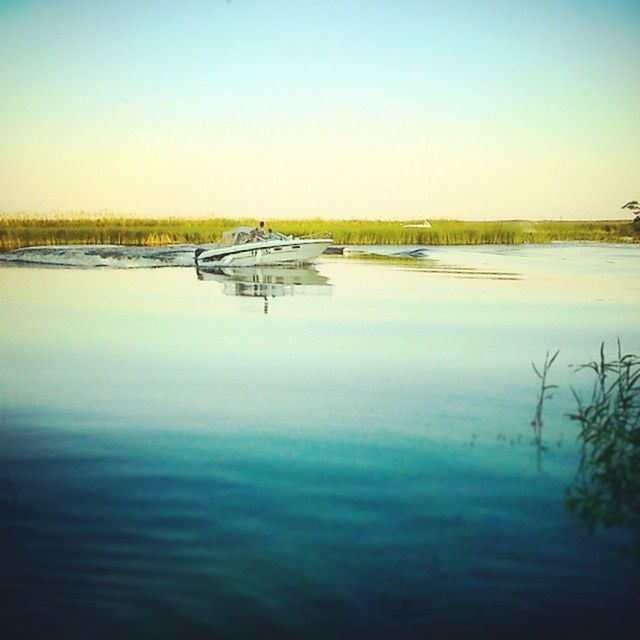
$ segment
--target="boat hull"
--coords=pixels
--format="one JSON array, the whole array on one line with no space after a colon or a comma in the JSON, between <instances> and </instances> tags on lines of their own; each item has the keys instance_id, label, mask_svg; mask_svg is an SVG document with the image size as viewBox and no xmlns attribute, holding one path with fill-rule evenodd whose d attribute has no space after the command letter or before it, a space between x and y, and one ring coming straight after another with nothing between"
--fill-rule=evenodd
<instances>
[{"instance_id":1,"label":"boat hull","mask_svg":"<svg viewBox=\"0 0 640 640\"><path fill-rule=\"evenodd\" d=\"M308 263L316 259L326 248L332 244L331 240L297 239L286 242L280 241L266 241L196 250L195 260L197 265L206 266L253 266L290 263Z\"/></svg>"}]
</instances>

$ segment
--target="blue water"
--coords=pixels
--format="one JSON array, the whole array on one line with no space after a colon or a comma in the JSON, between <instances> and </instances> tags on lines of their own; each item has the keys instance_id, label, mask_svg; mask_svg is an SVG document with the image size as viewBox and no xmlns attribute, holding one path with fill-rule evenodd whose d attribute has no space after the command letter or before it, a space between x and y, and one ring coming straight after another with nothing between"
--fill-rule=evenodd
<instances>
[{"instance_id":1,"label":"blue water","mask_svg":"<svg viewBox=\"0 0 640 640\"><path fill-rule=\"evenodd\" d=\"M278 279L271 273L199 277L190 267L139 268L51 267L8 264L0 268L0 631L2 637L71 638L328 638L634 637L640 621L640 568L619 552L630 538L625 529L591 531L564 510L564 493L578 469L577 427L565 417L573 402L569 386L587 394L591 380L568 366L596 357L603 339L613 355L618 337L625 351L639 353L638 246L558 245L547 247L430 249L425 260L405 263L323 258L312 272ZM550 376L560 387L545 409L545 452L538 462L530 427L539 388L530 363L559 348L561 352Z\"/></svg>"}]
</instances>

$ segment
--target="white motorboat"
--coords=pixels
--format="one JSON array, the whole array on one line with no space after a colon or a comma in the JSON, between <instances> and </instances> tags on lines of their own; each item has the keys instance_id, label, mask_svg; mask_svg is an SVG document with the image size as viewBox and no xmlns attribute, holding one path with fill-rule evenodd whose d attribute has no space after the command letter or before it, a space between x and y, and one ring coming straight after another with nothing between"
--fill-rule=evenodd
<instances>
[{"instance_id":1,"label":"white motorboat","mask_svg":"<svg viewBox=\"0 0 640 640\"><path fill-rule=\"evenodd\" d=\"M256 229L249 227L238 227L230 231L224 232L220 244L197 248L195 252L195 263L199 266L254 266L287 263L305 263L312 262L332 244L332 239L311 239L288 236L275 232L271 232L261 237L256 234Z\"/></svg>"}]
</instances>

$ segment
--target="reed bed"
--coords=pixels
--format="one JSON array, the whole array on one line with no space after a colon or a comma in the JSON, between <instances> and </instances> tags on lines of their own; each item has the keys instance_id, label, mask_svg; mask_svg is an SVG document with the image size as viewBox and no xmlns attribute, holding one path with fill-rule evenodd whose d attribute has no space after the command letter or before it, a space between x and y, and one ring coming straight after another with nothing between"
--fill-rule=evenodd
<instances>
[{"instance_id":1,"label":"reed bed","mask_svg":"<svg viewBox=\"0 0 640 640\"><path fill-rule=\"evenodd\" d=\"M412 221L327 220L317 219L295 220L276 220L267 220L267 225L281 232L298 236L331 237L338 244L373 245L463 245L545 243L558 240L600 241L609 242L629 241L634 235L632 224L623 220L576 222L550 221L531 222L515 221L472 222L452 220L433 220L430 228L406 227ZM201 244L219 241L223 231L239 225L253 226L258 222L254 219L204 218L200 219L172 218L146 218L103 216L55 217L46 218L37 217L0 217L0 251L32 246L74 244L106 244L146 246L174 244Z\"/></svg>"}]
</instances>

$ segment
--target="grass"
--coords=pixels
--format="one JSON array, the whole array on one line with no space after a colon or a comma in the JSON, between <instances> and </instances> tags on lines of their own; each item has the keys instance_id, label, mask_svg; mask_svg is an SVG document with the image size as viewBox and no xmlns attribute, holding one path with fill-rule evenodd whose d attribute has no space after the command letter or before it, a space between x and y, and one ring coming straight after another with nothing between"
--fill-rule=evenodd
<instances>
[{"instance_id":1,"label":"grass","mask_svg":"<svg viewBox=\"0 0 640 640\"><path fill-rule=\"evenodd\" d=\"M332 237L336 244L383 245L461 245L545 243L558 240L616 242L627 241L634 236L633 224L624 220L576 222L552 221L528 222L517 221L471 222L451 220L432 220L430 229L404 227L411 221L309 220L268 220L266 224L281 232L298 236ZM108 244L150 246L172 244L201 244L219 241L223 231L239 225L256 225L255 219L208 218L204 219L117 217L113 216L93 217L88 216L43 218L39 217L14 216L0 218L0 251L32 246L71 244Z\"/></svg>"}]
</instances>

